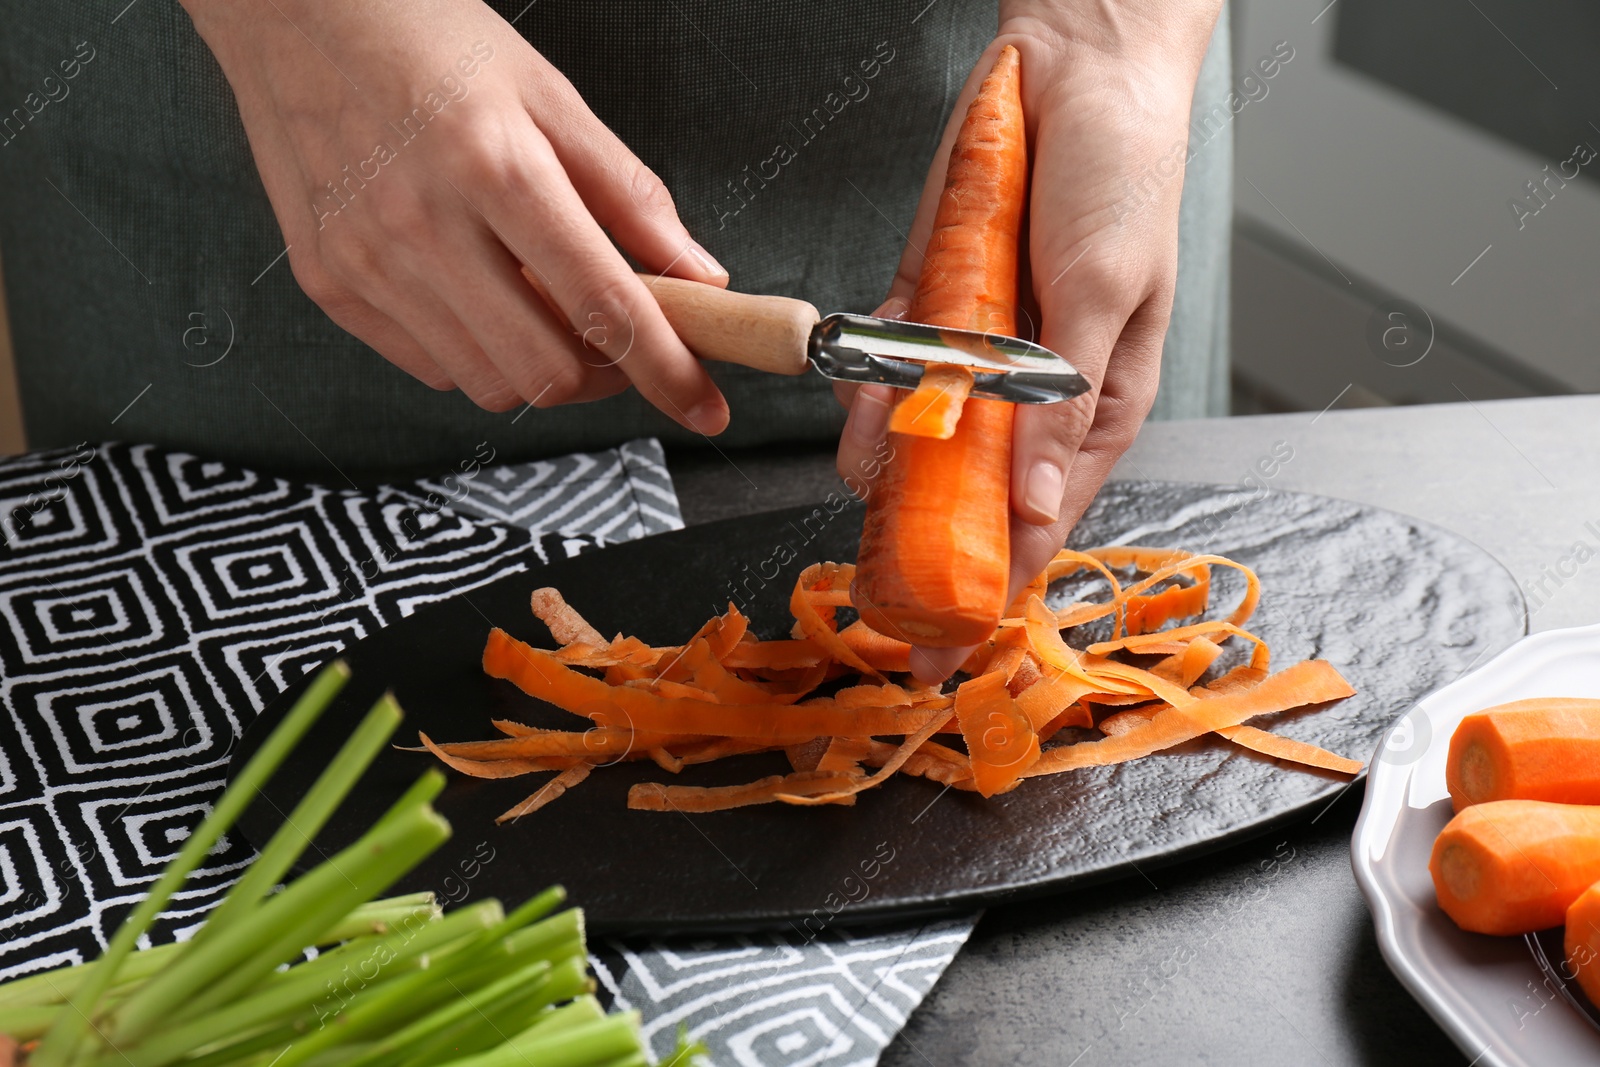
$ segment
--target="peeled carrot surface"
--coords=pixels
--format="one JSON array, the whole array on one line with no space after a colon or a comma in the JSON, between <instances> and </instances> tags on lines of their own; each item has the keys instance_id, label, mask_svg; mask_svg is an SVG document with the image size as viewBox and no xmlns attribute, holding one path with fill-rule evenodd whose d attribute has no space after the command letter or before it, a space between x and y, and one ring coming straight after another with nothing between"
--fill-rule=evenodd
<instances>
[{"instance_id":1,"label":"peeled carrot surface","mask_svg":"<svg viewBox=\"0 0 1600 1067\"><path fill-rule=\"evenodd\" d=\"M1575 978L1592 1003L1600 1005L1600 884L1589 886L1568 908L1565 919L1564 948L1569 974Z\"/></svg>"},{"instance_id":2,"label":"peeled carrot surface","mask_svg":"<svg viewBox=\"0 0 1600 1067\"><path fill-rule=\"evenodd\" d=\"M857 572L850 564L819 563L802 571L791 598L794 637L758 642L735 607L701 627L683 645L655 647L622 634L607 641L553 589L538 590L529 603L551 631L567 638L557 649L538 649L497 628L490 632L483 655L484 670L539 700L580 717L583 729L544 729L496 719L499 739L444 743L422 736L422 748L462 773L490 779L543 772L557 776L501 819L527 816L581 782L591 769L623 761L651 760L670 775L696 764L759 752L784 752L794 771L735 786L639 784L630 792L629 805L643 810L702 812L773 802L794 805L848 804L900 773L989 797L1021 787L1025 779L1143 758L1211 733L1294 765L1355 773L1361 764L1245 723L1284 710L1343 699L1354 691L1326 661L1306 661L1271 674L1267 646L1243 627L1260 597L1255 575L1225 558L1151 549L1113 549L1060 552L965 663L967 678L947 690L917 685L907 674L909 645L838 617ZM1245 595L1221 617L1145 632L1153 620L1191 619L1208 609L1213 566L1237 567L1244 575ZM1085 570L1104 582L1104 593L1052 610L1042 598L1051 580ZM1078 649L1066 641L1072 627L1097 620L1110 627L1110 639ZM1248 649L1248 660L1198 687L1230 641ZM1103 737L1064 742L1056 736L1067 727L1094 729Z\"/></svg>"},{"instance_id":3,"label":"peeled carrot surface","mask_svg":"<svg viewBox=\"0 0 1600 1067\"><path fill-rule=\"evenodd\" d=\"M889 442L893 451L868 496L856 582L856 606L871 629L909 643L937 647L966 647L989 639L1005 610L1009 573L1009 505L1013 404L965 397L972 376L963 370L929 367L920 388L901 399L891 416ZM1027 184L1026 136L1021 105L1019 52L1009 45L1002 50L964 118L951 151L945 182L907 318L932 325L1012 335L1016 332L1018 249Z\"/></svg>"},{"instance_id":4,"label":"peeled carrot surface","mask_svg":"<svg viewBox=\"0 0 1600 1067\"><path fill-rule=\"evenodd\" d=\"M1447 759L1446 778L1455 812L1474 804L1503 799L1525 799L1589 805L1600 804L1600 699L1540 698L1510 702L1464 718L1452 736Z\"/></svg>"},{"instance_id":5,"label":"peeled carrot surface","mask_svg":"<svg viewBox=\"0 0 1600 1067\"><path fill-rule=\"evenodd\" d=\"M1522 934L1561 924L1573 902L1600 878L1600 807L1527 800L1501 800L1472 805L1453 818L1435 841L1429 866L1441 908L1464 930L1495 935Z\"/></svg>"}]
</instances>

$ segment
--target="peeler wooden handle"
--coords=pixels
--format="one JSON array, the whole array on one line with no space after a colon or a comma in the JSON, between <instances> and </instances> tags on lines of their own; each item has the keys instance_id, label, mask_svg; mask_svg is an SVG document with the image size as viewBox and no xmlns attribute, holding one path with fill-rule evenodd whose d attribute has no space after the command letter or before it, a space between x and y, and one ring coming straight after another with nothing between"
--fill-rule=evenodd
<instances>
[{"instance_id":1,"label":"peeler wooden handle","mask_svg":"<svg viewBox=\"0 0 1600 1067\"><path fill-rule=\"evenodd\" d=\"M779 296L739 293L696 282L641 273L640 277L655 297L670 325L687 347L702 359L734 363L769 373L799 375L811 368L808 351L812 330L821 318L816 308L806 301Z\"/></svg>"}]
</instances>

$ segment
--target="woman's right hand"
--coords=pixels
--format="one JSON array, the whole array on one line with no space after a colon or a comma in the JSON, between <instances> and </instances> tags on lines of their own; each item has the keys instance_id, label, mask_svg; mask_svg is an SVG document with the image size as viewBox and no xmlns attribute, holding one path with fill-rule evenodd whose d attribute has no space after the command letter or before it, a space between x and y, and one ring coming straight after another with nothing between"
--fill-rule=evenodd
<instances>
[{"instance_id":1,"label":"woman's right hand","mask_svg":"<svg viewBox=\"0 0 1600 1067\"><path fill-rule=\"evenodd\" d=\"M460 388L479 406L495 411L600 399L635 385L647 400L690 430L715 435L728 423L726 401L606 234L649 271L725 286L728 275L686 232L665 186L591 113L570 83L481 0L339 4L302 0L182 0L231 83L256 163L287 243L289 261L300 286L335 322L434 389ZM524 264L540 284L538 293L520 274Z\"/></svg>"}]
</instances>

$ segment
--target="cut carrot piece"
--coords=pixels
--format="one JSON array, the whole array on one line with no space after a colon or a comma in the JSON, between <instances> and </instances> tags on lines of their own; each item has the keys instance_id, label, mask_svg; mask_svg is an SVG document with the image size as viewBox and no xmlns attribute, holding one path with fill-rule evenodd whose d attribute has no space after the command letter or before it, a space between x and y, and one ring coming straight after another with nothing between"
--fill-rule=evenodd
<instances>
[{"instance_id":1,"label":"cut carrot piece","mask_svg":"<svg viewBox=\"0 0 1600 1067\"><path fill-rule=\"evenodd\" d=\"M1472 804L1505 799L1542 800L1575 804L1600 804L1600 700L1568 698L1535 698L1503 704L1463 718L1452 736L1447 757L1446 780L1457 813Z\"/></svg>"},{"instance_id":2,"label":"cut carrot piece","mask_svg":"<svg viewBox=\"0 0 1600 1067\"><path fill-rule=\"evenodd\" d=\"M1474 804L1455 816L1435 840L1429 866L1440 907L1465 931L1505 936L1529 933L1563 923L1572 904L1600 878L1600 807L1522 800L1503 800Z\"/></svg>"},{"instance_id":3,"label":"cut carrot piece","mask_svg":"<svg viewBox=\"0 0 1600 1067\"><path fill-rule=\"evenodd\" d=\"M954 435L964 404L975 382L972 371L960 365L933 363L926 366L915 390L898 402L891 415L888 432L944 440Z\"/></svg>"}]
</instances>

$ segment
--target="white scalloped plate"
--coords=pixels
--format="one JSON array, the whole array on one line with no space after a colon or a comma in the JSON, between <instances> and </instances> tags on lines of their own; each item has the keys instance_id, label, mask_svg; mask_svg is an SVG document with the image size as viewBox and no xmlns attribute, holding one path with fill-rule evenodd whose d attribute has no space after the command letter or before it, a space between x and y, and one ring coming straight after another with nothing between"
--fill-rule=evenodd
<instances>
[{"instance_id":1,"label":"white scalloped plate","mask_svg":"<svg viewBox=\"0 0 1600 1067\"><path fill-rule=\"evenodd\" d=\"M1370 766L1364 803L1352 840L1352 867L1375 921L1380 950L1393 972L1477 1067L1546 1067L1553 1064L1600 1062L1600 1033L1548 986L1522 938L1498 938L1461 932L1438 908L1427 866L1433 842L1451 816L1444 767L1450 737L1462 717L1490 706L1517 699L1551 696L1600 698L1600 625L1543 632L1524 638L1480 668L1426 697L1386 734Z\"/></svg>"}]
</instances>

